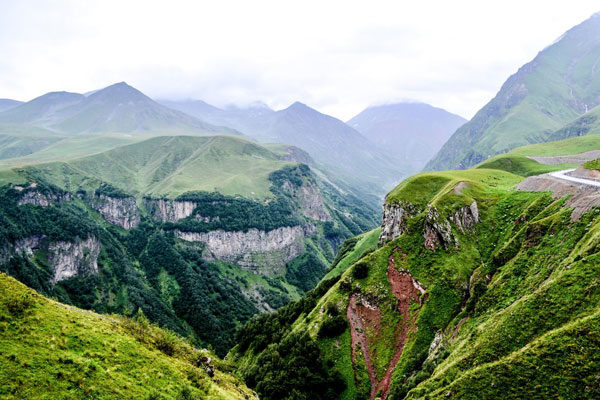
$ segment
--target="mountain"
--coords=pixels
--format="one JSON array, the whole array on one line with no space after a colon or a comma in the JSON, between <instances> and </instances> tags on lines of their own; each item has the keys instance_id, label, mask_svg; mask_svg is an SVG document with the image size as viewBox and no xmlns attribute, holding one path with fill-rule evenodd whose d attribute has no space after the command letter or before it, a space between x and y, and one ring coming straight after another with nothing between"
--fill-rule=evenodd
<instances>
[{"instance_id":1,"label":"mountain","mask_svg":"<svg viewBox=\"0 0 600 400\"><path fill-rule=\"evenodd\" d=\"M22 104L22 102L20 101L9 99L0 99L0 112L8 110Z\"/></svg>"},{"instance_id":2,"label":"mountain","mask_svg":"<svg viewBox=\"0 0 600 400\"><path fill-rule=\"evenodd\" d=\"M0 319L3 325L0 347L4 356L0 358L0 390L4 398L88 398L101 399L130 398L147 399L151 398L172 399L213 398L233 400L256 399L256 395L228 372L228 365L206 349L200 350L174 334L150 324L143 314L139 313L135 320L113 315L107 316L66 305L44 297L0 272Z\"/></svg>"},{"instance_id":3,"label":"mountain","mask_svg":"<svg viewBox=\"0 0 600 400\"><path fill-rule=\"evenodd\" d=\"M466 168L480 162L493 155L505 152L518 146L550 140L553 132L600 104L600 81L596 75L596 61L600 56L600 15L597 14L579 25L569 30L554 43L543 50L530 62L522 67L504 83L497 95L473 117L471 121L459 128L431 161L425 166L426 170L437 170L455 168Z\"/></svg>"},{"instance_id":4,"label":"mountain","mask_svg":"<svg viewBox=\"0 0 600 400\"><path fill-rule=\"evenodd\" d=\"M407 161L411 166L414 172L420 171L456 130L467 121L462 117L424 103L406 102L369 107L348 121L347 124L381 147L389 150L402 159Z\"/></svg>"},{"instance_id":5,"label":"mountain","mask_svg":"<svg viewBox=\"0 0 600 400\"><path fill-rule=\"evenodd\" d=\"M600 197L596 191L542 173L568 168L600 155L600 135L591 135L555 142L525 146L472 169L421 173L408 178L386 195L381 227L344 242L328 274L315 289L302 298L272 313L255 317L238 332L237 344L227 357L237 360L238 372L263 400L294 398L284 394L297 392L310 399L494 399L599 398L600 386L580 384L598 380L600 349L599 272L596 264L600 261ZM578 168L578 174L599 177L598 160ZM311 363L298 355L294 348L311 349Z\"/></svg>"},{"instance_id":6,"label":"mountain","mask_svg":"<svg viewBox=\"0 0 600 400\"><path fill-rule=\"evenodd\" d=\"M133 87L121 82L86 95L64 92L52 92L0 113L0 124L22 124L28 126L42 128L61 134L104 133L108 132L121 133L147 133L151 132L170 133L220 133L237 134L233 129L214 126L183 113L160 105Z\"/></svg>"},{"instance_id":7,"label":"mountain","mask_svg":"<svg viewBox=\"0 0 600 400\"><path fill-rule=\"evenodd\" d=\"M207 103L201 100L185 100L179 101L159 100L160 103L170 108L181 111L185 113L215 125L228 126L246 134L262 142L268 142L277 141L277 136L272 137L265 133L270 123L270 119L275 112L263 103L257 103L244 107L231 106L224 108L218 108Z\"/></svg>"},{"instance_id":8,"label":"mountain","mask_svg":"<svg viewBox=\"0 0 600 400\"><path fill-rule=\"evenodd\" d=\"M162 103L181 110L211 122L233 127L261 142L274 142L290 144L306 151L327 174L350 187L358 188L361 193L380 196L399 179L410 171L408 165L401 157L396 157L375 145L354 129L337 119L319 112L298 101L285 109L275 112L262 103L246 108L230 107L224 110L209 105L201 101L184 101Z\"/></svg>"},{"instance_id":9,"label":"mountain","mask_svg":"<svg viewBox=\"0 0 600 400\"><path fill-rule=\"evenodd\" d=\"M343 192L313 172L309 166L293 161L306 154L290 146L278 146L275 153L255 143L236 136L161 136L114 148L94 155L0 170L0 269L41 293L65 303L99 312L125 314L141 309L151 321L193 340L199 346L211 346L222 357L235 342L234 331L256 313L274 310L312 289L327 272L327 266L344 240L377 225L378 209L347 192Z\"/></svg>"}]
</instances>

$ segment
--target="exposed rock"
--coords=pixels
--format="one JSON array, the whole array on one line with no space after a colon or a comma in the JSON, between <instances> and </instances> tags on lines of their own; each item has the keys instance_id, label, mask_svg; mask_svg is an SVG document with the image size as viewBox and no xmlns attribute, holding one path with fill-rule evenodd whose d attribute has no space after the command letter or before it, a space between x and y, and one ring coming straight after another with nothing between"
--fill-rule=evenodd
<instances>
[{"instance_id":1,"label":"exposed rock","mask_svg":"<svg viewBox=\"0 0 600 400\"><path fill-rule=\"evenodd\" d=\"M22 255L26 257L32 257L35 251L42 250L47 250L47 259L54 272L52 282L54 284L62 280L75 276L81 276L98 273L97 259L100 251L100 244L97 238L91 236L84 240L76 238L74 242L61 241L48 243L46 235L36 235L18 241L13 244L7 244L0 250L0 264L7 262L13 255Z\"/></svg>"},{"instance_id":2,"label":"exposed rock","mask_svg":"<svg viewBox=\"0 0 600 400\"><path fill-rule=\"evenodd\" d=\"M54 270L54 276L51 283L56 283L62 280L70 278L74 276L80 276L92 274L96 274L98 271L97 259L100 251L100 244L97 238L91 236L85 240L77 239L73 242L67 242L63 241L51 243L48 247L48 260Z\"/></svg>"},{"instance_id":3,"label":"exposed rock","mask_svg":"<svg viewBox=\"0 0 600 400\"><path fill-rule=\"evenodd\" d=\"M441 219L438 211L436 207L429 206L427 212L425 223L424 242L425 247L430 250L436 250L441 244L446 248L453 243L458 248L458 240L453 236L449 221L445 219Z\"/></svg>"},{"instance_id":4,"label":"exposed rock","mask_svg":"<svg viewBox=\"0 0 600 400\"><path fill-rule=\"evenodd\" d=\"M551 191L553 199L558 199L569 195L565 206L575 208L571 214L571 221L577 221L586 212L591 210L592 208L600 206L600 194L596 188L592 186L567 181L555 178L547 174L529 177L520 182L515 188L519 190L544 192L545 191Z\"/></svg>"},{"instance_id":5,"label":"exposed rock","mask_svg":"<svg viewBox=\"0 0 600 400\"><path fill-rule=\"evenodd\" d=\"M331 221L333 220L326 207L323 201L321 194L319 190L314 182L305 182L302 186L298 187L294 186L290 181L285 181L282 186L283 190L291 194L300 206L301 213L306 217L319 221Z\"/></svg>"},{"instance_id":6,"label":"exposed rock","mask_svg":"<svg viewBox=\"0 0 600 400\"><path fill-rule=\"evenodd\" d=\"M112 197L103 194L94 197L91 202L91 206L103 215L106 220L111 223L120 226L125 229L130 229L139 225L140 221L140 214L134 197L126 197L120 198Z\"/></svg>"},{"instance_id":7,"label":"exposed rock","mask_svg":"<svg viewBox=\"0 0 600 400\"><path fill-rule=\"evenodd\" d=\"M31 257L35 251L41 249L42 240L47 236L43 235L35 235L18 241L13 244L8 243L4 244L0 250L0 265L8 262L11 257L16 254L23 255L27 257Z\"/></svg>"},{"instance_id":8,"label":"exposed rock","mask_svg":"<svg viewBox=\"0 0 600 400\"><path fill-rule=\"evenodd\" d=\"M474 200L469 206L465 206L456 211L451 218L452 220L461 231L461 232L465 233L472 230L479 221L479 212L476 200Z\"/></svg>"},{"instance_id":9,"label":"exposed rock","mask_svg":"<svg viewBox=\"0 0 600 400\"><path fill-rule=\"evenodd\" d=\"M203 256L206 260L216 259L230 262L255 271L264 268L268 270L261 272L280 271L284 268L286 263L304 252L304 235L303 228L299 226L292 227L282 227L267 232L256 229L251 229L246 232L240 231L230 231L218 230L204 233L176 231L176 236L186 241L203 242L206 246Z\"/></svg>"},{"instance_id":10,"label":"exposed rock","mask_svg":"<svg viewBox=\"0 0 600 400\"><path fill-rule=\"evenodd\" d=\"M574 171L570 173L566 174L567 175L579 178L588 179L590 179L600 181L600 171L587 169L580 166Z\"/></svg>"},{"instance_id":11,"label":"exposed rock","mask_svg":"<svg viewBox=\"0 0 600 400\"><path fill-rule=\"evenodd\" d=\"M600 158L600 150L594 150L590 151L584 152L583 153L567 155L557 156L529 156L527 157L539 163L549 165L553 165L565 163L576 164L581 164L585 162Z\"/></svg>"},{"instance_id":12,"label":"exposed rock","mask_svg":"<svg viewBox=\"0 0 600 400\"><path fill-rule=\"evenodd\" d=\"M47 207L53 204L72 200L72 194L68 192L60 193L43 193L38 190L28 190L23 193L18 203L20 205L29 204Z\"/></svg>"},{"instance_id":13,"label":"exposed rock","mask_svg":"<svg viewBox=\"0 0 600 400\"><path fill-rule=\"evenodd\" d=\"M150 216L155 220L166 222L175 222L192 215L193 211L197 207L197 203L190 201L181 201L162 199L145 199L144 202Z\"/></svg>"},{"instance_id":14,"label":"exposed rock","mask_svg":"<svg viewBox=\"0 0 600 400\"><path fill-rule=\"evenodd\" d=\"M410 203L406 202L399 202L397 203L385 203L383 206L383 214L379 244L381 245L388 241L392 240L407 232L406 218L415 216L421 212L417 207Z\"/></svg>"}]
</instances>

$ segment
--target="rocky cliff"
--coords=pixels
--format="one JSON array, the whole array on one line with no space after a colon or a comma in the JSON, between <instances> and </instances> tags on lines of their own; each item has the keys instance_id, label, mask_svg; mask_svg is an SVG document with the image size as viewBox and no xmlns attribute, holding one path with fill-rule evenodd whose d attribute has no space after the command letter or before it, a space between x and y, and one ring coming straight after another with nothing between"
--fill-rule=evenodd
<instances>
[{"instance_id":1,"label":"rocky cliff","mask_svg":"<svg viewBox=\"0 0 600 400\"><path fill-rule=\"evenodd\" d=\"M29 204L47 207L53 204L65 201L69 201L72 200L72 194L68 192L61 193L57 192L57 193L41 191L36 189L36 183L30 185L30 187L26 189L20 186L14 186L15 189L23 192L20 199L18 203L20 205Z\"/></svg>"},{"instance_id":2,"label":"rocky cliff","mask_svg":"<svg viewBox=\"0 0 600 400\"><path fill-rule=\"evenodd\" d=\"M140 214L134 197L112 197L102 194L94 196L90 203L92 207L102 214L107 221L113 224L120 226L125 229L130 229L139 225L140 221Z\"/></svg>"},{"instance_id":3,"label":"rocky cliff","mask_svg":"<svg viewBox=\"0 0 600 400\"><path fill-rule=\"evenodd\" d=\"M381 245L388 241L392 240L407 232L406 219L414 216L422 212L413 204L406 202L397 202L393 203L385 203L383 207L383 215L379 243Z\"/></svg>"},{"instance_id":4,"label":"rocky cliff","mask_svg":"<svg viewBox=\"0 0 600 400\"><path fill-rule=\"evenodd\" d=\"M12 244L5 244L0 253L0 264L6 263L13 255L21 255L27 257L32 257L36 251L43 250L47 251L47 260L53 271L53 275L51 282L54 284L62 280L70 278L74 276L82 276L92 274L96 274L98 271L97 259L100 251L100 243L96 237L91 236L84 240L76 237L73 242L62 241L48 242L46 235L36 235L19 240Z\"/></svg>"},{"instance_id":5,"label":"rocky cliff","mask_svg":"<svg viewBox=\"0 0 600 400\"><path fill-rule=\"evenodd\" d=\"M423 234L425 247L430 250L435 250L441 246L447 248L450 246L459 247L458 238L453 234L451 222L463 233L471 232L479 221L479 213L477 202L473 201L470 205L461 207L452 213L446 218L441 216L437 207L430 205L427 207ZM403 234L408 232L407 223L407 218L414 217L422 212L413 204L406 202L397 202L399 203L384 204L382 225L382 229L379 241L380 246L396 238Z\"/></svg>"},{"instance_id":6,"label":"rocky cliff","mask_svg":"<svg viewBox=\"0 0 600 400\"><path fill-rule=\"evenodd\" d=\"M219 230L204 233L176 231L176 235L183 240L195 242L201 242L205 244L204 257L208 260L221 260L239 265L257 272L266 273L283 270L287 262L304 253L304 233L301 226L283 227L266 232L255 229L251 229L246 232L240 231L231 232Z\"/></svg>"},{"instance_id":7,"label":"rocky cliff","mask_svg":"<svg viewBox=\"0 0 600 400\"><path fill-rule=\"evenodd\" d=\"M301 186L295 186L289 181L285 181L282 187L284 191L291 195L300 207L300 210L303 216L319 221L331 221L333 220L325 205L321 193L313 180L304 182Z\"/></svg>"},{"instance_id":8,"label":"rocky cliff","mask_svg":"<svg viewBox=\"0 0 600 400\"><path fill-rule=\"evenodd\" d=\"M149 215L155 220L166 222L176 222L191 215L198 204L191 201L181 201L162 199L145 199L144 202Z\"/></svg>"},{"instance_id":9,"label":"rocky cliff","mask_svg":"<svg viewBox=\"0 0 600 400\"><path fill-rule=\"evenodd\" d=\"M96 274L98 271L97 259L100 251L100 244L97 238L90 237L84 240L77 238L72 242L61 241L52 243L48 246L48 260L54 269L53 283L76 276L82 276L92 274Z\"/></svg>"}]
</instances>

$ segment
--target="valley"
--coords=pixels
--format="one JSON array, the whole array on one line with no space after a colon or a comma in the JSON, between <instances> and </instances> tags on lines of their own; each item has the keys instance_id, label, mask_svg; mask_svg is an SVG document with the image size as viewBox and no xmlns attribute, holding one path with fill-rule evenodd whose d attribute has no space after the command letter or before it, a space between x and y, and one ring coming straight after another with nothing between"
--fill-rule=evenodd
<instances>
[{"instance_id":1,"label":"valley","mask_svg":"<svg viewBox=\"0 0 600 400\"><path fill-rule=\"evenodd\" d=\"M328 38L313 32L326 12L323 4L302 22L310 27L291 41L286 26L269 24L244 8L235 9L243 18L218 19L220 30L201 35L185 35L188 29L213 25L209 11L215 2L176 29L166 20L183 21L181 14L161 14L160 26L118 39L126 44L105 69L82 72L41 85L39 79L25 83L7 71L6 93L38 93L28 102L0 98L0 399L283 400L494 400L599 399L600 395L600 78L600 17L598 13L570 29L532 57L525 51L510 61L502 58L517 51L512 31L501 31L508 44L486 43L483 28L448 12L456 21L440 42L438 28L418 31L406 26L365 23L376 15L361 14L354 31L340 30L327 18ZM408 98L410 93L460 111L492 87L493 75L516 60L531 60L504 81L497 94L468 119L438 107ZM133 77L153 98L124 82L93 89L99 77ZM75 58L58 45L55 56L67 70ZM455 64L446 64L458 46L475 46ZM462 39L460 28L482 36L480 45ZM144 19L130 19L123 4L118 13L131 29ZM314 36L321 42L306 53L302 44ZM136 68L128 53L142 58L145 68ZM105 38L90 46L104 54ZM490 69L484 79L475 73L482 65ZM436 40L421 48L423 38L431 33ZM344 26L346 15L339 9L335 19ZM156 29L161 40L144 42ZM541 13L529 16L542 28ZM59 36L82 29L69 25ZM347 58L353 45L361 58ZM321 71L307 81L302 77L315 69ZM252 29L237 28L248 18ZM90 31L77 37L87 44ZM511 15L517 31L520 15ZM401 18L412 18L407 5ZM91 15L76 22L85 26ZM401 51L404 58L387 57Z\"/></svg>"}]
</instances>

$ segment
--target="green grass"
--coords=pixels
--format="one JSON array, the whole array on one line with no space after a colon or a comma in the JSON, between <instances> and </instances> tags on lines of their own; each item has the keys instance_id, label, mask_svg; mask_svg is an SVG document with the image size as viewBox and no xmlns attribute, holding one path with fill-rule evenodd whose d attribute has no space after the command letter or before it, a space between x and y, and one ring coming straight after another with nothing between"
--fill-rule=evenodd
<instances>
[{"instance_id":1,"label":"green grass","mask_svg":"<svg viewBox=\"0 0 600 400\"><path fill-rule=\"evenodd\" d=\"M119 316L106 316L64 305L43 297L4 274L0 274L0 383L0 397L7 399L80 399L88 398L101 399L127 398L144 399L154 393L162 399L175 399L185 387L190 389L192 396L200 396L204 399L243 399L253 394L244 385L228 373L230 367L211 354L196 351L186 342L170 333L147 323L143 318L136 321ZM211 379L204 369L195 366L200 355L210 356L216 369L215 379Z\"/></svg>"},{"instance_id":2,"label":"green grass","mask_svg":"<svg viewBox=\"0 0 600 400\"><path fill-rule=\"evenodd\" d=\"M576 154L592 150L596 150L600 149L600 134L590 134L584 136L576 137L552 142L535 144L521 147L514 149L508 154L524 156L556 156L561 155Z\"/></svg>"},{"instance_id":3,"label":"green grass","mask_svg":"<svg viewBox=\"0 0 600 400\"><path fill-rule=\"evenodd\" d=\"M589 161L584 163L582 166L587 169L594 170L600 170L600 159L594 159L596 160Z\"/></svg>"},{"instance_id":4,"label":"green grass","mask_svg":"<svg viewBox=\"0 0 600 400\"><path fill-rule=\"evenodd\" d=\"M250 199L263 200L272 196L269 190L271 184L268 178L270 173L292 163L280 161L275 154L252 142L231 136L167 136L151 138L137 143L118 146L138 139L121 135L105 135L87 139L71 138L65 148L61 148L61 143L22 159L5 161L4 169L0 168L0 184L14 183L15 175L25 176L33 173L60 187L70 190L84 189L89 190L95 188L101 180L127 192L142 195L175 197L189 191L216 191L228 195L240 195ZM98 154L77 158L79 154L90 153L92 147L97 149L112 148ZM47 160L58 159L63 161L36 163L36 160Z\"/></svg>"}]
</instances>

